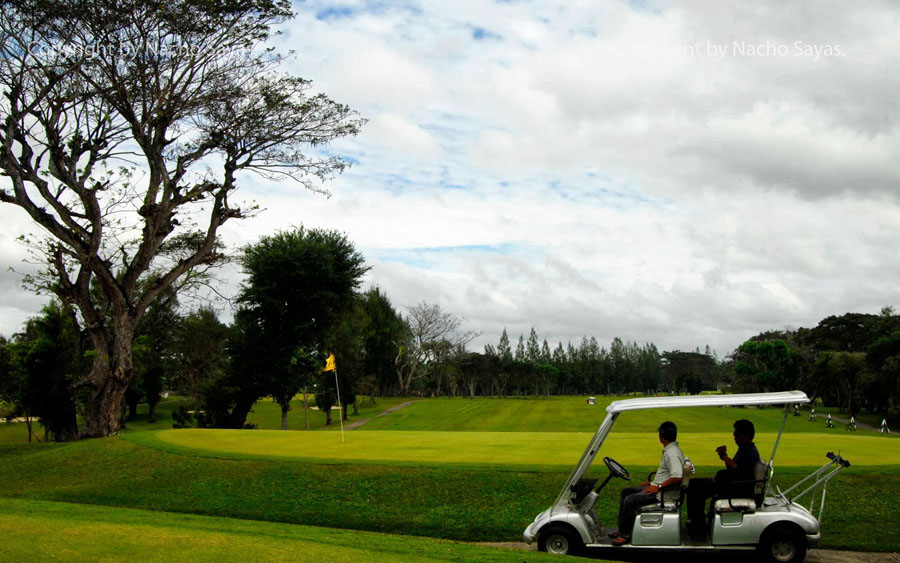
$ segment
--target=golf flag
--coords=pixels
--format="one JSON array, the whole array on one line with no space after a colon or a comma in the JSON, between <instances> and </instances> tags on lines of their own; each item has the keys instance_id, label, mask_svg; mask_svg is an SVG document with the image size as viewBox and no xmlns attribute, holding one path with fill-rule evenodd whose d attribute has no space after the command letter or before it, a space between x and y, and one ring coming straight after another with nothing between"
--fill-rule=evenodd
<instances>
[{"instance_id":1,"label":"golf flag","mask_svg":"<svg viewBox=\"0 0 900 563\"><path fill-rule=\"evenodd\" d=\"M335 360L334 356L332 353L327 359L325 368L322 370L325 372L332 371L336 371Z\"/></svg>"}]
</instances>

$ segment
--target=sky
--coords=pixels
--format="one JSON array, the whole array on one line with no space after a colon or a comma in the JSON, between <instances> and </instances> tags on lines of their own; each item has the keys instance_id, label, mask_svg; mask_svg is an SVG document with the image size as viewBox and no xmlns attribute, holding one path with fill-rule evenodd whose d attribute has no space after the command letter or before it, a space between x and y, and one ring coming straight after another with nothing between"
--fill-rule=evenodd
<instances>
[{"instance_id":1,"label":"sky","mask_svg":"<svg viewBox=\"0 0 900 563\"><path fill-rule=\"evenodd\" d=\"M315 89L357 110L368 122L357 137L339 140L327 149L350 159L354 166L326 185L331 197L305 191L295 183L246 178L238 193L265 209L257 218L224 226L225 242L236 248L296 225L342 230L364 255L370 268L364 286L378 285L401 311L425 300L465 319L464 328L481 332L470 348L496 343L505 327L513 341L532 328L552 346L592 335L605 347L615 337L668 350L712 347L721 358L760 331L816 325L823 317L848 312L878 313L883 306L900 306L900 197L900 100L900 6L893 2L756 2L752 3L570 0L555 2L453 0L426 2L299 2L275 43L281 52L293 51L283 70L313 80ZM47 301L18 287L24 249L13 238L29 227L18 209L0 208L0 333L10 335ZM242 277L234 268L221 272L220 293L233 297ZM231 315L229 304L218 302L224 318Z\"/></svg>"}]
</instances>

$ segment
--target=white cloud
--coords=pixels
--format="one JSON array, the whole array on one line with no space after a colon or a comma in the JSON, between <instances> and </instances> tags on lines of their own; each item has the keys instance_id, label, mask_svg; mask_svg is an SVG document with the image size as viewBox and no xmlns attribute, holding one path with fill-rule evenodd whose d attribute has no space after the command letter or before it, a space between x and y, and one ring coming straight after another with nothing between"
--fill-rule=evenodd
<instances>
[{"instance_id":1,"label":"white cloud","mask_svg":"<svg viewBox=\"0 0 900 563\"><path fill-rule=\"evenodd\" d=\"M533 326L553 344L594 334L603 345L614 337L654 342L662 349L690 349L710 343L722 356L756 332L787 326L809 326L826 316L850 311L877 312L882 305L899 305L896 284L900 268L894 257L900 223L898 198L900 132L898 7L892 3L755 3L738 6L713 1L657 2L642 10L621 2L483 2L474 1L383 4L347 3L352 13L319 19L328 3L297 3L298 18L286 27L282 45L298 53L288 69L313 80L316 88L360 111L370 121L359 138L337 142L334 149L355 158L356 165L329 185L330 200L285 184L248 183L243 196L257 199L267 210L258 218L226 228L226 237L236 246L296 224L344 230L371 261L370 282L380 284L397 306L436 301L485 333L478 343L495 342L505 325L513 339ZM742 42L788 48L788 55L746 55L736 48ZM840 47L840 54L812 56L792 52L797 41L823 49ZM229 288L240 278L229 273Z\"/></svg>"}]
</instances>

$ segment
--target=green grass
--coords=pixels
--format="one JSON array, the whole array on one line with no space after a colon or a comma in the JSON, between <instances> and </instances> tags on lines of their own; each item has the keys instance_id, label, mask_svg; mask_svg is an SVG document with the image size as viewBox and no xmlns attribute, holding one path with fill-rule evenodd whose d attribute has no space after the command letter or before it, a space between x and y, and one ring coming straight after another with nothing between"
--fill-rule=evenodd
<instances>
[{"instance_id":1,"label":"green grass","mask_svg":"<svg viewBox=\"0 0 900 563\"><path fill-rule=\"evenodd\" d=\"M522 554L507 550L432 539L313 527L115 508L35 501L0 499L0 559L7 561L44 560L86 561L109 560L156 561L188 560L193 561L288 561L309 560L356 563L391 561L464 561L513 562L522 560ZM527 559L536 561L551 560L550 555L529 553Z\"/></svg>"},{"instance_id":2,"label":"green grass","mask_svg":"<svg viewBox=\"0 0 900 563\"><path fill-rule=\"evenodd\" d=\"M398 430L470 432L594 432L607 414L605 408L611 402L629 397L597 397L597 405L587 405L583 397L522 398L497 398L454 399L438 398L424 400L384 417L368 422L361 431ZM741 417L753 421L758 433L776 432L780 429L784 413L781 407L758 408L702 407L701 408L653 409L623 413L615 425L615 432L653 432L663 420L671 420L677 423L680 434L718 432L730 439L733 422ZM823 421L814 423L808 421L808 411L801 411L802 417L788 416L785 432L834 434L847 433L842 429L826 429Z\"/></svg>"},{"instance_id":3,"label":"green grass","mask_svg":"<svg viewBox=\"0 0 900 563\"><path fill-rule=\"evenodd\" d=\"M220 458L247 459L267 459L321 463L375 463L392 465L478 467L505 469L565 471L574 466L590 440L591 433L470 432L360 431L345 432L345 443L335 434L294 432L188 429L132 434L126 439L142 445L177 453ZM900 442L873 435L790 433L782 437L776 462L779 467L813 466L826 463L826 451L839 451L854 464L862 466L900 465ZM660 446L654 433L634 433L612 432L602 447L600 456L608 455L627 465L650 465L658 462ZM682 449L697 465L720 466L715 447L731 437L715 433L685 433L678 438ZM775 434L760 434L755 441L767 460L774 444Z\"/></svg>"},{"instance_id":4,"label":"green grass","mask_svg":"<svg viewBox=\"0 0 900 563\"><path fill-rule=\"evenodd\" d=\"M562 472L451 468L438 465L420 467L362 464L330 465L272 460L242 459L217 459L171 453L138 446L128 437L65 444L0 446L0 497L104 505L422 536L468 541L516 541L535 515L550 505L565 482L569 468ZM831 483L824 522L822 547L890 551L900 544L900 528L859 524L900 521L900 507L887 492L900 488L900 466L853 466ZM625 484L616 480L604 491L596 508L608 525L615 521L619 488ZM783 488L808 473L807 468L781 467L776 473L776 482ZM638 480L655 466L625 464ZM592 476L602 476L605 472L601 463L592 470ZM712 469L701 470L699 474L712 476Z\"/></svg>"},{"instance_id":5,"label":"green grass","mask_svg":"<svg viewBox=\"0 0 900 563\"><path fill-rule=\"evenodd\" d=\"M373 416L405 399L380 400L377 406L359 415L373 420L358 430L345 432L345 444L335 432L286 432L275 430L172 430L165 417L181 403L175 398L159 406L160 423L131 422L125 436L65 444L25 444L24 425L0 425L0 502L26 502L25 508L0 504L0 514L28 512L27 501L49 501L254 520L470 541L516 541L535 515L551 504L606 411L602 405L587 407L579 397L543 399L430 399L378 419ZM860 523L900 521L900 507L889 492L900 487L900 442L869 432L850 433L807 422L805 417L790 417L776 461L776 483L784 488L825 462L824 452L837 449L854 464L831 483L823 526L823 548L889 551L900 545L900 530L894 526L873 526ZM618 458L639 480L656 466L660 452L654 429L664 417L676 421L680 430L679 442L704 475L711 476L719 464L713 449L724 442L731 447L731 423L738 417L756 422L760 450L766 458L783 414L780 409L706 409L631 412L623 415L600 454ZM116 516L83 516L61 507L56 523L34 520L17 528L0 517L0 534L14 540L0 543L11 555L0 560L14 560L31 553L24 529L53 529L71 519L74 528L60 528L58 535L89 536L94 525L102 532ZM234 536L255 536L208 526L201 531L181 522L186 532L171 541L185 544L189 558L239 557L231 551L201 551ZM124 544L110 555L86 541L74 555L86 559L146 556L157 547ZM622 481L613 481L596 506L606 525L614 523ZM123 526L136 525L124 536L166 536L167 531L139 527L167 514L144 516L123 515ZM277 535L320 558L319 531ZM254 415L264 429L280 427L279 407L268 401L257 404ZM409 553L388 541L377 559L390 559L396 548L400 561ZM246 544L270 559L267 542ZM605 467L598 461L590 476L605 477ZM367 561L364 546L347 557ZM293 410L289 419L302 425L302 410ZM481 559L479 555L460 554L460 558ZM324 415L318 411L313 419L324 423ZM58 552L48 547L48 558Z\"/></svg>"}]
</instances>

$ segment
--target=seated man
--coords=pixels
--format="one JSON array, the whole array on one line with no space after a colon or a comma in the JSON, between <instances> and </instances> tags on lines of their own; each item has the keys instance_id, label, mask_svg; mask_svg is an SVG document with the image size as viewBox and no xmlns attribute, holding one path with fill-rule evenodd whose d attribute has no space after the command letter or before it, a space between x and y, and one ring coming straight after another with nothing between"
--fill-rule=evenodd
<instances>
[{"instance_id":1,"label":"seated man","mask_svg":"<svg viewBox=\"0 0 900 563\"><path fill-rule=\"evenodd\" d=\"M645 505L659 502L662 494L661 490L678 484L682 481L683 472L684 456L676 440L677 436L677 428L675 424L667 421L661 424L658 430L658 438L663 447L661 463L652 482L645 482L639 487L632 487L624 489L621 494L618 521L618 531L612 534L614 545L622 545L630 541L635 516L639 507Z\"/></svg>"},{"instance_id":2,"label":"seated man","mask_svg":"<svg viewBox=\"0 0 900 563\"><path fill-rule=\"evenodd\" d=\"M716 494L734 497L753 497L753 482L755 478L755 468L760 459L759 453L753 441L755 430L753 422L741 418L734 423L733 437L738 450L733 459L728 457L726 445L719 446L716 451L726 468L719 471L714 479L692 479L688 487L688 530L699 532L706 530L705 501Z\"/></svg>"}]
</instances>

